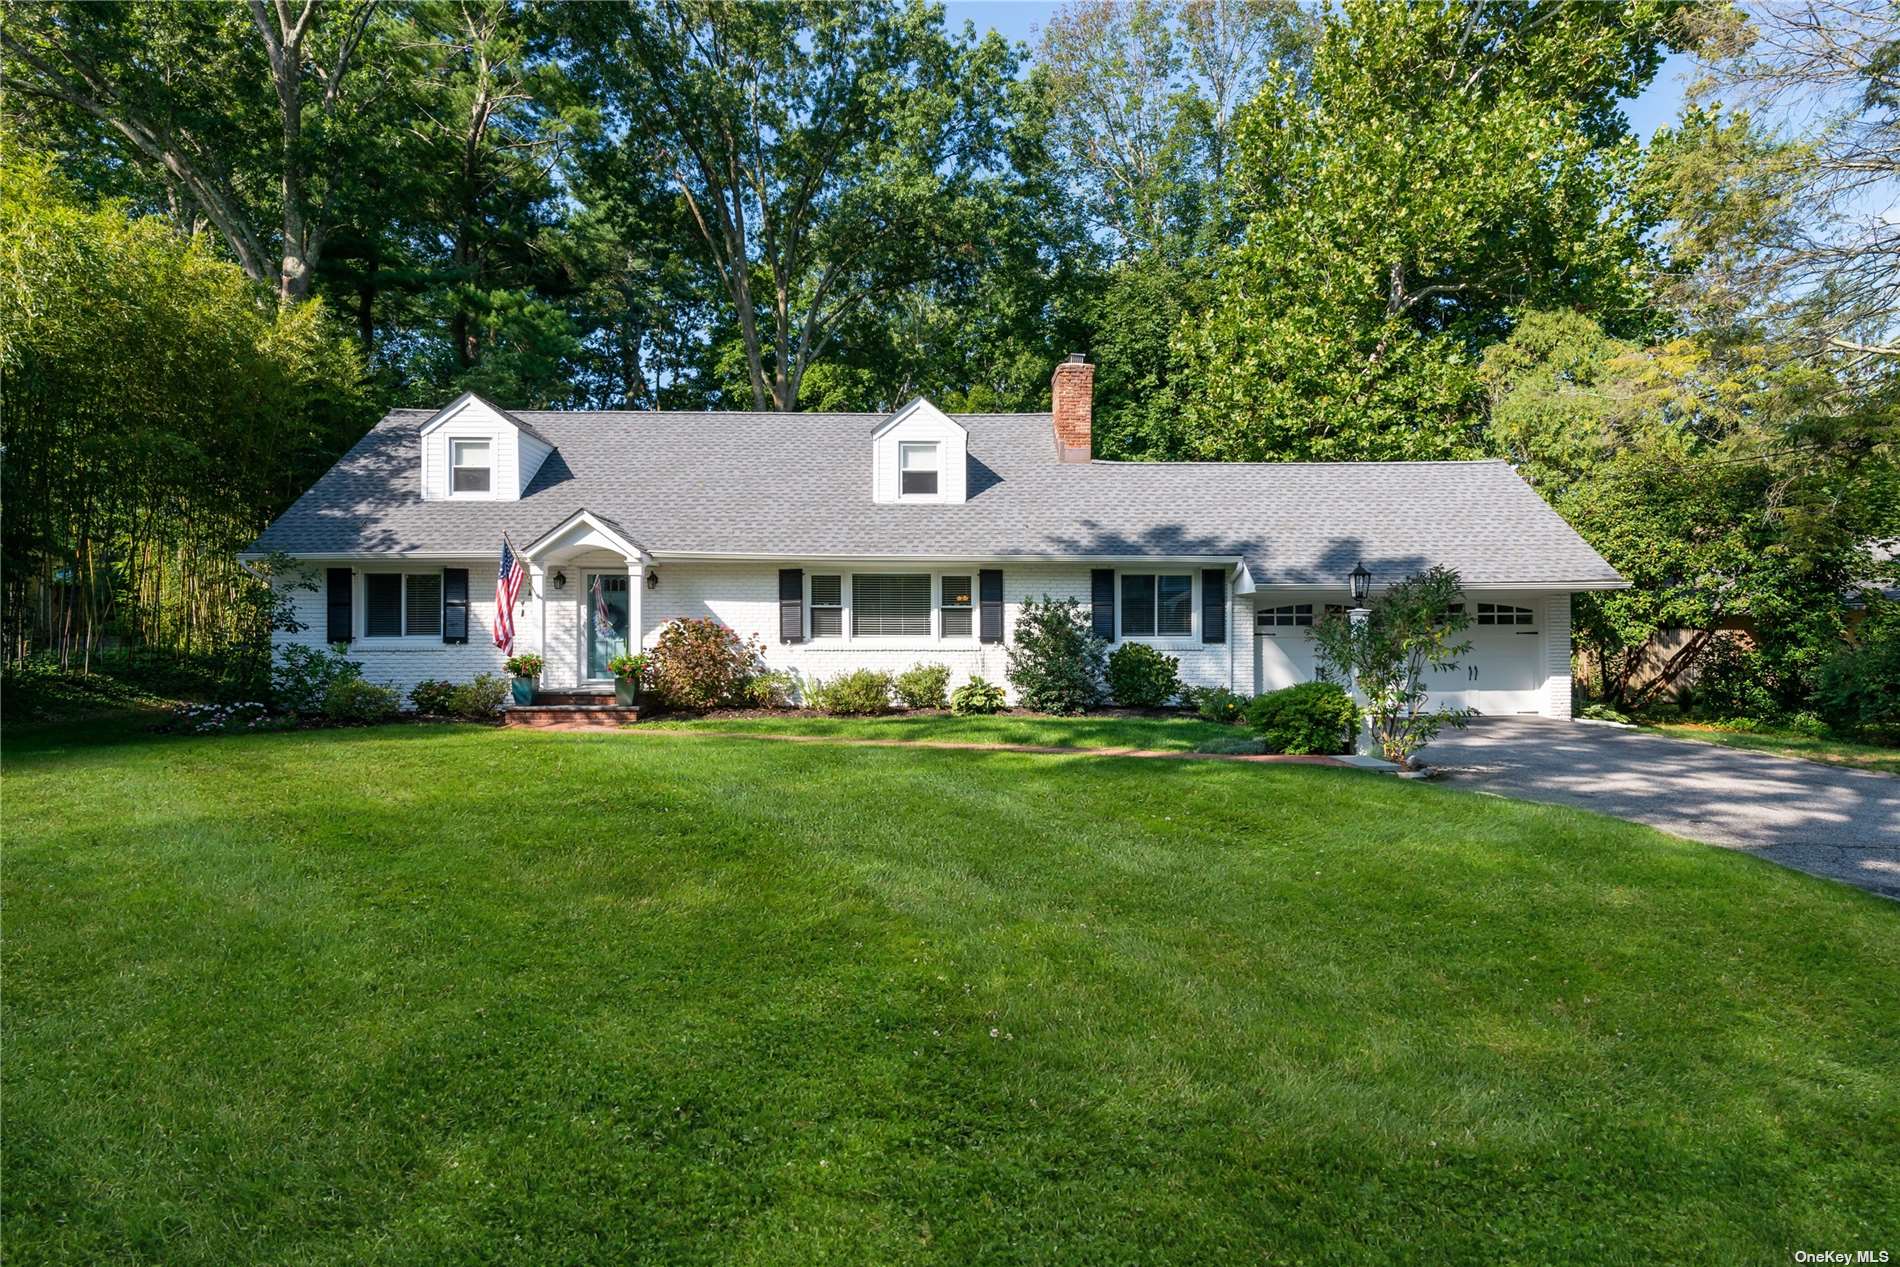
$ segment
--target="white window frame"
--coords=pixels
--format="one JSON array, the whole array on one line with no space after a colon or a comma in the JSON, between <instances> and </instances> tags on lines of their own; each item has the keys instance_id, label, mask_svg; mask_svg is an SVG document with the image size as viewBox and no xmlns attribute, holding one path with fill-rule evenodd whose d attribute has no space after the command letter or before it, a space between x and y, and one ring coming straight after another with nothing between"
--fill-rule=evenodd
<instances>
[{"instance_id":1,"label":"white window frame","mask_svg":"<svg viewBox=\"0 0 1900 1267\"><path fill-rule=\"evenodd\" d=\"M944 491L943 446L939 440L899 440L897 447L897 488L899 501L931 502L941 500ZM914 450L930 450L933 464L929 469L935 477L936 488L928 493L909 493L904 490L905 460L906 454Z\"/></svg>"},{"instance_id":2,"label":"white window frame","mask_svg":"<svg viewBox=\"0 0 1900 1267\"><path fill-rule=\"evenodd\" d=\"M450 498L473 499L494 499L498 490L498 457L499 445L493 436L460 435L447 438L447 494ZM485 446L488 454L489 489L481 491L460 491L455 486L455 475L458 468L455 460L457 445L478 444ZM458 469L484 469L470 463Z\"/></svg>"},{"instance_id":3,"label":"white window frame","mask_svg":"<svg viewBox=\"0 0 1900 1267\"><path fill-rule=\"evenodd\" d=\"M1118 642L1142 642L1159 645L1189 644L1198 641L1201 622L1201 578L1193 568L1186 572L1156 568L1118 570L1115 598L1116 633ZM1149 634L1129 634L1125 628L1123 597L1123 582L1126 577L1155 577L1154 610L1156 632ZM1159 578L1181 576L1188 578L1190 599L1188 630L1183 633L1159 633Z\"/></svg>"},{"instance_id":4,"label":"white window frame","mask_svg":"<svg viewBox=\"0 0 1900 1267\"><path fill-rule=\"evenodd\" d=\"M370 567L356 571L353 599L355 611L353 622L356 639L370 648L386 648L406 645L415 646L439 646L460 644L444 644L442 640L444 569L396 568ZM370 575L396 575L402 578L398 606L402 617L403 633L396 635L368 633L367 587ZM412 577L432 577L437 581L436 628L432 633L408 633L409 585ZM475 626L471 601L470 627Z\"/></svg>"},{"instance_id":5,"label":"white window frame","mask_svg":"<svg viewBox=\"0 0 1900 1267\"><path fill-rule=\"evenodd\" d=\"M846 574L849 584L844 595L844 627L847 641L879 645L898 644L907 641L941 642L941 619L936 605L940 584L940 574L929 571L866 569ZM913 634L858 634L855 629L855 597L856 581L859 576L924 576L928 585L926 609L928 627L925 632Z\"/></svg>"}]
</instances>

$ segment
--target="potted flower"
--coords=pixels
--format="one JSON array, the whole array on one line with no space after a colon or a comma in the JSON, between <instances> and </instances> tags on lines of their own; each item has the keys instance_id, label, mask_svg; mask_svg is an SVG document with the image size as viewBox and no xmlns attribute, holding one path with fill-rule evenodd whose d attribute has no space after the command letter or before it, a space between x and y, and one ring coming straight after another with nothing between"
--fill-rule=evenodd
<instances>
[{"instance_id":1,"label":"potted flower","mask_svg":"<svg viewBox=\"0 0 1900 1267\"><path fill-rule=\"evenodd\" d=\"M509 657L505 664L506 671L513 676L513 702L518 705L528 705L533 702L534 682L544 667L543 656L533 653L521 653Z\"/></svg>"},{"instance_id":2,"label":"potted flower","mask_svg":"<svg viewBox=\"0 0 1900 1267\"><path fill-rule=\"evenodd\" d=\"M614 679L616 703L621 706L632 706L638 704L641 678L649 663L649 657L645 654L623 654L612 657L607 666Z\"/></svg>"}]
</instances>

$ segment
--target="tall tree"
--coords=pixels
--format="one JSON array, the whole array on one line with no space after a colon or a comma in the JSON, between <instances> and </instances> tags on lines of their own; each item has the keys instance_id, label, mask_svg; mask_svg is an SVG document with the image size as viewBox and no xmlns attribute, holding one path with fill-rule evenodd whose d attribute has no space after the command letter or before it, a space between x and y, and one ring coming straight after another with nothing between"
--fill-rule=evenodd
<instances>
[{"instance_id":1,"label":"tall tree","mask_svg":"<svg viewBox=\"0 0 1900 1267\"><path fill-rule=\"evenodd\" d=\"M611 105L626 162L657 165L679 191L724 287L755 409L796 410L804 378L855 313L932 278L955 245L943 235L944 208L981 180L997 152L997 128L1016 62L1001 39L952 39L942 30L941 12L919 1L858 0L834 5L728 5L709 0L667 0L657 5L597 6L577 12L570 51L577 68Z\"/></svg>"},{"instance_id":2,"label":"tall tree","mask_svg":"<svg viewBox=\"0 0 1900 1267\"><path fill-rule=\"evenodd\" d=\"M1038 49L1035 75L1050 104L1053 144L1100 230L1110 235L1122 257L1158 249L1177 256L1193 245L1206 249L1226 231L1220 197L1231 153L1235 114L1279 66L1301 73L1312 26L1291 0L1081 0L1062 9L1046 26Z\"/></svg>"},{"instance_id":3,"label":"tall tree","mask_svg":"<svg viewBox=\"0 0 1900 1267\"><path fill-rule=\"evenodd\" d=\"M1242 116L1236 177L1247 220L1244 241L1220 261L1220 296L1207 316L1182 327L1188 452L1216 458L1452 457L1476 444L1474 357L1483 346L1509 333L1511 312L1524 303L1570 303L1606 313L1617 332L1634 332L1650 319L1644 285L1651 264L1643 239L1650 225L1631 196L1639 152L1615 103L1639 92L1661 63L1664 9L1641 0L1617 6L1451 4L1408 7L1351 0L1328 19L1313 60L1309 89L1284 73Z\"/></svg>"},{"instance_id":4,"label":"tall tree","mask_svg":"<svg viewBox=\"0 0 1900 1267\"><path fill-rule=\"evenodd\" d=\"M272 283L286 302L305 300L328 233L339 221L345 190L364 155L363 101L375 105L380 73L395 53L377 38L378 0L249 1L247 8L208 5L33 3L10 1L0 22L0 47L7 55L6 87L25 98L90 117L120 144L125 159L150 170L164 187L214 226L247 276Z\"/></svg>"},{"instance_id":5,"label":"tall tree","mask_svg":"<svg viewBox=\"0 0 1900 1267\"><path fill-rule=\"evenodd\" d=\"M1690 9L1682 17L1703 66L1681 126L1659 139L1655 164L1660 194L1673 220L1669 242L1686 277L1682 296L1707 314L1730 320L1764 319L1784 330L1798 328L1816 344L1858 356L1900 358L1900 228L1892 212L1900 197L1900 7L1888 0L1803 0L1741 9L1718 4Z\"/></svg>"}]
</instances>

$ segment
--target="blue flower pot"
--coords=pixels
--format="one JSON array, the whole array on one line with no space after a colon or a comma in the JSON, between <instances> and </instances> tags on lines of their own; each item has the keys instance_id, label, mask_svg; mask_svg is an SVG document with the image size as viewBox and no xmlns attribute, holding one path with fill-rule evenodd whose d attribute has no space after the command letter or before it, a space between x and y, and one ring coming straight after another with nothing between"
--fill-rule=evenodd
<instances>
[{"instance_id":1,"label":"blue flower pot","mask_svg":"<svg viewBox=\"0 0 1900 1267\"><path fill-rule=\"evenodd\" d=\"M532 705L534 694L534 680L529 677L516 676L512 681L512 690L513 702L517 705Z\"/></svg>"}]
</instances>

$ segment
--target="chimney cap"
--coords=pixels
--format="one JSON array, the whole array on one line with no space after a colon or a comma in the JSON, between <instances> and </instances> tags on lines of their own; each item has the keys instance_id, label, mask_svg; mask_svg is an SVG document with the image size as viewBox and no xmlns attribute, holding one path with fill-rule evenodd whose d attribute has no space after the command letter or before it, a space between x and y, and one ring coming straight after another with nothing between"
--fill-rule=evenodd
<instances>
[{"instance_id":1,"label":"chimney cap","mask_svg":"<svg viewBox=\"0 0 1900 1267\"><path fill-rule=\"evenodd\" d=\"M1085 353L1077 352L1072 352L1066 356L1066 363L1075 364L1079 364L1086 363L1087 358Z\"/></svg>"}]
</instances>

